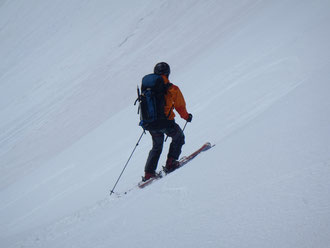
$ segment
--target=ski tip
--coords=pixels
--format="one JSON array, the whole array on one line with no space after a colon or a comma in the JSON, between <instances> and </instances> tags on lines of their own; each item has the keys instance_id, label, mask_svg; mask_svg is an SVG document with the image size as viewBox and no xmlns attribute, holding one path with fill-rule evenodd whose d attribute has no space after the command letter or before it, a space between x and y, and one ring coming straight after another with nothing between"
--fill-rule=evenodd
<instances>
[{"instance_id":1,"label":"ski tip","mask_svg":"<svg viewBox=\"0 0 330 248\"><path fill-rule=\"evenodd\" d=\"M205 151L210 149L216 145L212 145L210 142L206 142L203 147L202 150Z\"/></svg>"},{"instance_id":2,"label":"ski tip","mask_svg":"<svg viewBox=\"0 0 330 248\"><path fill-rule=\"evenodd\" d=\"M215 144L211 144L210 142L206 142L205 144L206 146L211 148L215 146Z\"/></svg>"}]
</instances>

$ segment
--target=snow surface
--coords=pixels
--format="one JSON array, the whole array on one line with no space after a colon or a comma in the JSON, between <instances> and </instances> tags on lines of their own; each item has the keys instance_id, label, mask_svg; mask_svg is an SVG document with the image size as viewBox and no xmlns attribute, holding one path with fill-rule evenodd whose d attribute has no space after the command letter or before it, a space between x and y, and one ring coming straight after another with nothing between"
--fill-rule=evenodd
<instances>
[{"instance_id":1,"label":"snow surface","mask_svg":"<svg viewBox=\"0 0 330 248\"><path fill-rule=\"evenodd\" d=\"M112 1L72 0L68 1L52 0L2 0L0 7L0 247L246 247L309 247L330 248L330 69L330 0L283 0L271 1L249 0L190 0L174 1L168 0ZM174 173L142 190L136 189L121 197L108 196L142 131L133 104L136 97L136 87L144 75L151 72L156 62L167 61L173 70L169 79L180 87L186 99L188 111L194 115L193 122L185 127L186 141L182 155L187 155L207 141L217 145ZM144 136L116 189L118 193L134 187L140 179L151 142L149 135ZM167 141L159 164L164 164L169 143ZM186 123L177 116L177 122L182 126Z\"/></svg>"}]
</instances>

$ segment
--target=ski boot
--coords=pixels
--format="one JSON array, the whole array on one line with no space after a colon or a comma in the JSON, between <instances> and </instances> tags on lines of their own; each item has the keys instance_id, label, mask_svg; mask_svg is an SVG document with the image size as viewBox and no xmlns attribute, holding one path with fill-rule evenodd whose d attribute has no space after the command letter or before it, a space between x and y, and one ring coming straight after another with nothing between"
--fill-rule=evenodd
<instances>
[{"instance_id":1,"label":"ski boot","mask_svg":"<svg viewBox=\"0 0 330 248\"><path fill-rule=\"evenodd\" d=\"M157 173L155 172L151 173L145 172L145 176L142 176L142 181L145 182L149 180L154 178L158 178L162 177L161 172Z\"/></svg>"},{"instance_id":2,"label":"ski boot","mask_svg":"<svg viewBox=\"0 0 330 248\"><path fill-rule=\"evenodd\" d=\"M179 161L175 160L175 159L170 157L170 158L167 159L165 167L163 167L164 172L167 174L172 172L178 168L180 167L180 165Z\"/></svg>"}]
</instances>

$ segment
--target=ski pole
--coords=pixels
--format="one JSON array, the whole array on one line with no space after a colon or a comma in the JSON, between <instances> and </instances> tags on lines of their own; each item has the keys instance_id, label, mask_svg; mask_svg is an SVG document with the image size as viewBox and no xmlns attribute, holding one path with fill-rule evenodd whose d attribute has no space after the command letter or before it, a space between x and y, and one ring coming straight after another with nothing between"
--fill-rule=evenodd
<instances>
[{"instance_id":1,"label":"ski pole","mask_svg":"<svg viewBox=\"0 0 330 248\"><path fill-rule=\"evenodd\" d=\"M186 122L183 129L182 130L183 133L185 129L188 122L187 120ZM166 142L169 136L167 135L165 139L165 143Z\"/></svg>"},{"instance_id":2,"label":"ski pole","mask_svg":"<svg viewBox=\"0 0 330 248\"><path fill-rule=\"evenodd\" d=\"M187 120L182 131L184 132L185 129L188 122Z\"/></svg>"},{"instance_id":3,"label":"ski pole","mask_svg":"<svg viewBox=\"0 0 330 248\"><path fill-rule=\"evenodd\" d=\"M140 137L131 154L128 159L128 160L125 165L118 178L115 184L110 192L110 197L114 192L114 190L118 183L120 179L128 164L132 156L136 149L139 144L140 140L141 140L143 135L145 134L145 130L144 129Z\"/></svg>"}]
</instances>

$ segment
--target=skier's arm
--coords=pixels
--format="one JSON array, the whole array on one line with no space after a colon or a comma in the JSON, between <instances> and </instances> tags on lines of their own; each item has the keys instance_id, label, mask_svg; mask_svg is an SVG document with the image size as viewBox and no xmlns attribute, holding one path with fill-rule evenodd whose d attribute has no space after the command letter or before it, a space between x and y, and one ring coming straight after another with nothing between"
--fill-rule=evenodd
<instances>
[{"instance_id":1,"label":"skier's arm","mask_svg":"<svg viewBox=\"0 0 330 248\"><path fill-rule=\"evenodd\" d=\"M176 92L174 102L174 107L177 112L178 112L181 117L182 118L186 120L189 118L189 115L186 109L186 103L182 93L179 87L175 86L175 90Z\"/></svg>"}]
</instances>

